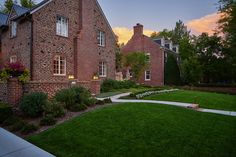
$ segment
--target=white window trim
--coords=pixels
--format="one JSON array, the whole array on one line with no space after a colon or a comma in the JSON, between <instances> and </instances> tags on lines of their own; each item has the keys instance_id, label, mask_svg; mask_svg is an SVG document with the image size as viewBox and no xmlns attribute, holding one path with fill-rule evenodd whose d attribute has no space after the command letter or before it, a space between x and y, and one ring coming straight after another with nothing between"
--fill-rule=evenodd
<instances>
[{"instance_id":1,"label":"white window trim","mask_svg":"<svg viewBox=\"0 0 236 157\"><path fill-rule=\"evenodd\" d=\"M99 77L103 78L107 77L107 67L106 62L100 62L99 65ZM100 74L100 67L100 65L102 69L101 70L102 70Z\"/></svg>"},{"instance_id":2,"label":"white window trim","mask_svg":"<svg viewBox=\"0 0 236 157\"><path fill-rule=\"evenodd\" d=\"M10 63L16 63L17 61L17 56L15 55L13 56L11 56L10 59Z\"/></svg>"},{"instance_id":3,"label":"white window trim","mask_svg":"<svg viewBox=\"0 0 236 157\"><path fill-rule=\"evenodd\" d=\"M150 70L146 70L148 71L145 71L145 81L151 81L151 71ZM150 73L150 79L147 79L147 72L149 71Z\"/></svg>"},{"instance_id":4,"label":"white window trim","mask_svg":"<svg viewBox=\"0 0 236 157\"><path fill-rule=\"evenodd\" d=\"M16 21L12 21L11 24L11 32L10 37L13 38L17 36L17 22Z\"/></svg>"},{"instance_id":5,"label":"white window trim","mask_svg":"<svg viewBox=\"0 0 236 157\"><path fill-rule=\"evenodd\" d=\"M58 71L60 72L61 69L59 68L61 67L60 64L61 64L60 61L60 60L62 56L58 55L56 56L54 56L53 65L53 75L56 76L66 76L66 69L67 69L66 66L67 66L66 57L65 60L64 72L65 72L64 74L55 74L54 71L55 70L54 67L54 61L56 57L60 57L59 62L58 68L59 67Z\"/></svg>"},{"instance_id":6,"label":"white window trim","mask_svg":"<svg viewBox=\"0 0 236 157\"><path fill-rule=\"evenodd\" d=\"M100 40L98 42L98 46L105 47L106 43L106 36L105 32L104 32L100 30L98 30L98 34L99 33L97 37L97 40Z\"/></svg>"},{"instance_id":7,"label":"white window trim","mask_svg":"<svg viewBox=\"0 0 236 157\"><path fill-rule=\"evenodd\" d=\"M68 37L69 33L69 19L65 17L61 16L58 15L56 21L56 33L58 36L67 37ZM60 18L61 20L58 19ZM64 23L63 21L64 19Z\"/></svg>"},{"instance_id":8,"label":"white window trim","mask_svg":"<svg viewBox=\"0 0 236 157\"><path fill-rule=\"evenodd\" d=\"M144 54L146 55L146 59L149 64L151 61L151 54L149 53ZM148 61L147 59L148 56Z\"/></svg>"}]
</instances>

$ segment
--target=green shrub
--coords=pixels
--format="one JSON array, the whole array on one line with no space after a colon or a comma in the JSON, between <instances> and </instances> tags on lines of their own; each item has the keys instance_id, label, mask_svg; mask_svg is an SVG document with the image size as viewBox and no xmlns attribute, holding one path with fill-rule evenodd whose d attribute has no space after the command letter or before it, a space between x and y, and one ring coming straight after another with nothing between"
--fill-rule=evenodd
<instances>
[{"instance_id":1,"label":"green shrub","mask_svg":"<svg viewBox=\"0 0 236 157\"><path fill-rule=\"evenodd\" d=\"M69 89L64 89L62 90L57 92L55 96L55 100L64 104L66 105L64 106L68 109L72 107L76 104L76 94L75 90Z\"/></svg>"},{"instance_id":2,"label":"green shrub","mask_svg":"<svg viewBox=\"0 0 236 157\"><path fill-rule=\"evenodd\" d=\"M11 126L10 125L10 129L9 127L10 131L16 132L17 131L21 131L25 126L26 124L27 123L22 120L19 120L16 122Z\"/></svg>"},{"instance_id":3,"label":"green shrub","mask_svg":"<svg viewBox=\"0 0 236 157\"><path fill-rule=\"evenodd\" d=\"M46 115L46 117L45 115L41 121L40 120L40 125L43 126L51 126L56 124L56 120L53 115Z\"/></svg>"},{"instance_id":4,"label":"green shrub","mask_svg":"<svg viewBox=\"0 0 236 157\"><path fill-rule=\"evenodd\" d=\"M51 101L50 101L44 106L43 107L45 116L46 115L50 114L57 118L59 117L63 117L65 115L65 111L62 105L58 102L54 100Z\"/></svg>"},{"instance_id":5,"label":"green shrub","mask_svg":"<svg viewBox=\"0 0 236 157\"><path fill-rule=\"evenodd\" d=\"M91 93L86 88L80 87L74 87L70 89L73 90L74 90L76 94L76 103L79 104L84 104L88 105L89 101L89 100L91 97Z\"/></svg>"},{"instance_id":6,"label":"green shrub","mask_svg":"<svg viewBox=\"0 0 236 157\"><path fill-rule=\"evenodd\" d=\"M13 116L12 116L8 118L3 122L3 126L10 126L16 123L21 120L20 118Z\"/></svg>"},{"instance_id":7,"label":"green shrub","mask_svg":"<svg viewBox=\"0 0 236 157\"><path fill-rule=\"evenodd\" d=\"M10 117L12 116L13 112L12 111L12 107L9 105L4 103L0 103L0 124Z\"/></svg>"},{"instance_id":8,"label":"green shrub","mask_svg":"<svg viewBox=\"0 0 236 157\"><path fill-rule=\"evenodd\" d=\"M38 130L38 127L36 125L32 124L25 124L25 126L21 129L21 133L26 135L34 132Z\"/></svg>"},{"instance_id":9,"label":"green shrub","mask_svg":"<svg viewBox=\"0 0 236 157\"><path fill-rule=\"evenodd\" d=\"M124 81L119 81L108 79L104 81L101 86L101 92L110 92L116 89L126 89L138 87L137 86L135 82L130 80Z\"/></svg>"},{"instance_id":10,"label":"green shrub","mask_svg":"<svg viewBox=\"0 0 236 157\"><path fill-rule=\"evenodd\" d=\"M84 104L78 104L74 105L71 109L70 107L70 111L75 112L83 111L87 109L87 106Z\"/></svg>"},{"instance_id":11,"label":"green shrub","mask_svg":"<svg viewBox=\"0 0 236 157\"><path fill-rule=\"evenodd\" d=\"M90 98L87 102L86 104L87 106L91 106L96 105L97 101L98 100L94 98Z\"/></svg>"},{"instance_id":12,"label":"green shrub","mask_svg":"<svg viewBox=\"0 0 236 157\"><path fill-rule=\"evenodd\" d=\"M23 96L23 98L20 104L20 108L25 115L31 117L40 117L38 116L42 115L43 111L43 106L47 104L47 100L48 98L46 94L41 92L38 92L34 93Z\"/></svg>"},{"instance_id":13,"label":"green shrub","mask_svg":"<svg viewBox=\"0 0 236 157\"><path fill-rule=\"evenodd\" d=\"M112 103L112 100L109 98L105 99L104 98L104 103L107 104Z\"/></svg>"},{"instance_id":14,"label":"green shrub","mask_svg":"<svg viewBox=\"0 0 236 157\"><path fill-rule=\"evenodd\" d=\"M56 101L63 103L66 105L66 108L72 111L76 111L80 109L77 108L81 108L79 104L82 104L82 105L81 106L85 106L83 104L85 104L86 105L90 105L90 103L91 93L86 89L82 87L72 87L74 88L66 89L65 89L56 93L55 97Z\"/></svg>"},{"instance_id":15,"label":"green shrub","mask_svg":"<svg viewBox=\"0 0 236 157\"><path fill-rule=\"evenodd\" d=\"M106 103L104 101L100 100L98 100L96 104L97 105L104 105Z\"/></svg>"}]
</instances>

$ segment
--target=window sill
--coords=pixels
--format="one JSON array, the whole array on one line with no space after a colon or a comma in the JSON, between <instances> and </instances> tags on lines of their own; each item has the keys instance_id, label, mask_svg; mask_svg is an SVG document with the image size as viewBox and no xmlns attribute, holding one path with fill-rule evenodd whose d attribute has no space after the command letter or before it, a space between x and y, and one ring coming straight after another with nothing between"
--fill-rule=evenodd
<instances>
[{"instance_id":1,"label":"window sill","mask_svg":"<svg viewBox=\"0 0 236 157\"><path fill-rule=\"evenodd\" d=\"M69 36L65 36L57 34L56 35L56 36L61 37L67 39L69 38Z\"/></svg>"},{"instance_id":2,"label":"window sill","mask_svg":"<svg viewBox=\"0 0 236 157\"><path fill-rule=\"evenodd\" d=\"M60 77L66 77L66 74L53 74L53 76Z\"/></svg>"},{"instance_id":3,"label":"window sill","mask_svg":"<svg viewBox=\"0 0 236 157\"><path fill-rule=\"evenodd\" d=\"M98 47L105 48L107 46L103 45L99 45L98 43Z\"/></svg>"},{"instance_id":4,"label":"window sill","mask_svg":"<svg viewBox=\"0 0 236 157\"><path fill-rule=\"evenodd\" d=\"M106 78L108 76L98 76L101 78Z\"/></svg>"},{"instance_id":5,"label":"window sill","mask_svg":"<svg viewBox=\"0 0 236 157\"><path fill-rule=\"evenodd\" d=\"M146 82L150 82L152 80L150 79L145 79Z\"/></svg>"}]
</instances>

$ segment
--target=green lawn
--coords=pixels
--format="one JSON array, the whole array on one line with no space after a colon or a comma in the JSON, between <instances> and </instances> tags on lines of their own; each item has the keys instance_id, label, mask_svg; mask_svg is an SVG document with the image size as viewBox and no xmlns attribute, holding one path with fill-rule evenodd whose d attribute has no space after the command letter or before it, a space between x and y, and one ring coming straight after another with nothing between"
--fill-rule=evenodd
<instances>
[{"instance_id":1,"label":"green lawn","mask_svg":"<svg viewBox=\"0 0 236 157\"><path fill-rule=\"evenodd\" d=\"M148 104L124 104L104 108L83 114L83 115L40 134L28 138L29 141L59 157L232 157L236 156L236 118L232 117L198 112L177 107Z\"/></svg>"},{"instance_id":2,"label":"green lawn","mask_svg":"<svg viewBox=\"0 0 236 157\"><path fill-rule=\"evenodd\" d=\"M182 102L191 103L195 103L199 104L201 108L218 109L225 110L236 111L236 95L219 94L217 93L205 92L193 91L182 90L178 91L169 93L159 94L146 97L143 99L150 100L154 100L169 101Z\"/></svg>"}]
</instances>

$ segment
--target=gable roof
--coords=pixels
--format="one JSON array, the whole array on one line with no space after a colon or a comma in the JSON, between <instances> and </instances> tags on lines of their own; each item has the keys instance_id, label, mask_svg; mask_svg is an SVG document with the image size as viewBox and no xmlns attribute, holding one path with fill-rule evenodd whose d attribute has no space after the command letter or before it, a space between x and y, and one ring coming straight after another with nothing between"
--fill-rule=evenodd
<instances>
[{"instance_id":1,"label":"gable roof","mask_svg":"<svg viewBox=\"0 0 236 157\"><path fill-rule=\"evenodd\" d=\"M0 27L6 25L7 25L7 23L8 15L3 13L0 13Z\"/></svg>"},{"instance_id":2,"label":"gable roof","mask_svg":"<svg viewBox=\"0 0 236 157\"><path fill-rule=\"evenodd\" d=\"M13 10L16 12L17 16L20 16L25 13L29 11L30 9L24 7L14 4L13 6Z\"/></svg>"}]
</instances>

